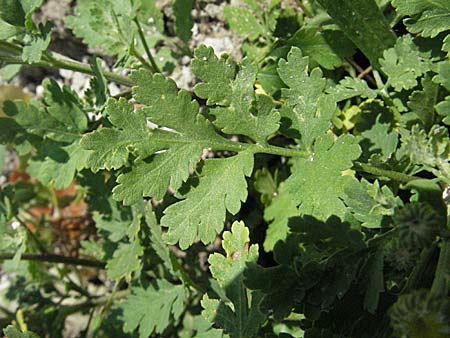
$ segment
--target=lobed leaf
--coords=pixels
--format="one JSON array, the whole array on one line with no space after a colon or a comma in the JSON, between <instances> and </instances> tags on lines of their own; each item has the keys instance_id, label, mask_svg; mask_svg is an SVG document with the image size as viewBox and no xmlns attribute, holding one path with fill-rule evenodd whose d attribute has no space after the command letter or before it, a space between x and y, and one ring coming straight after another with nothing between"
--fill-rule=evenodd
<instances>
[{"instance_id":1,"label":"lobed leaf","mask_svg":"<svg viewBox=\"0 0 450 338\"><path fill-rule=\"evenodd\" d=\"M162 334L172 321L178 319L182 313L188 296L186 289L183 285L174 285L163 279L158 279L156 285L151 285L146 289L136 287L132 288L132 295L119 305L123 309L124 331L132 333L139 326L139 338L146 338L154 333L158 334Z\"/></svg>"},{"instance_id":2,"label":"lobed leaf","mask_svg":"<svg viewBox=\"0 0 450 338\"><path fill-rule=\"evenodd\" d=\"M161 225L169 229L164 239L170 244L178 243L183 250L198 239L204 243L212 242L218 232L222 230L227 210L232 214L236 214L240 209L241 202L245 201L247 197L247 184L245 177L251 175L253 168L253 154L242 152L234 156L222 159L209 159L205 161L201 174L198 185L190 190L184 197L185 199L172 205L165 209L164 214L161 220Z\"/></svg>"}]
</instances>

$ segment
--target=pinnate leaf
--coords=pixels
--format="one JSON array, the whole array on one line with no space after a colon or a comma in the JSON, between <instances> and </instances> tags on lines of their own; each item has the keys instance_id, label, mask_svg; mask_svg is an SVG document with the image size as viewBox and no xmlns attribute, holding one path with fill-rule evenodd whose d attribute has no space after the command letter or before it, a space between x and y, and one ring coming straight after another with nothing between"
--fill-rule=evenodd
<instances>
[{"instance_id":1,"label":"pinnate leaf","mask_svg":"<svg viewBox=\"0 0 450 338\"><path fill-rule=\"evenodd\" d=\"M394 87L396 91L406 90L411 89L417 85L417 78L430 70L430 63L422 57L413 42L411 36L407 35L398 39L394 47L384 51L383 55L383 59L380 59L381 68L388 77L388 84Z\"/></svg>"},{"instance_id":2,"label":"pinnate leaf","mask_svg":"<svg viewBox=\"0 0 450 338\"><path fill-rule=\"evenodd\" d=\"M168 326L172 320L177 320L183 312L184 304L187 300L187 291L183 285L174 285L165 280L159 279L155 285L151 285L146 289L136 287L132 289L132 293L120 306L123 310L124 328L125 332L132 332L139 326L139 338L146 338L154 333L161 334Z\"/></svg>"},{"instance_id":3,"label":"pinnate leaf","mask_svg":"<svg viewBox=\"0 0 450 338\"><path fill-rule=\"evenodd\" d=\"M234 222L231 228L231 232L228 231L224 232L222 244L227 256L217 253L210 256L209 261L212 275L224 290L229 301L214 299L210 299L206 294L202 299L201 304L204 309L202 313L207 320L215 323L229 333L231 337L254 337L257 333L261 324L265 320L265 316L259 310L259 305L260 295L256 292L251 292L246 289L243 283L243 272L248 262L256 262L258 255L258 249L257 245L249 245L249 232L243 222Z\"/></svg>"},{"instance_id":4,"label":"pinnate leaf","mask_svg":"<svg viewBox=\"0 0 450 338\"><path fill-rule=\"evenodd\" d=\"M274 109L274 105L269 97L262 95L254 96L254 86L256 79L257 67L249 62L244 62L235 76L235 64L227 57L217 58L214 54L212 49L203 46L196 50L196 57L193 62L195 74L206 82L198 84L195 88L196 94L203 98L207 98L209 105L216 104L220 107L210 108L210 114L216 117L214 124L226 134L239 134L248 136L259 143L265 143L268 137L278 130L280 117L278 112Z\"/></svg>"},{"instance_id":5,"label":"pinnate leaf","mask_svg":"<svg viewBox=\"0 0 450 338\"><path fill-rule=\"evenodd\" d=\"M300 49L293 47L288 55L287 60L280 60L278 70L280 77L289 88L282 88L282 97L286 100L287 105L281 112L282 116L289 121L289 129L294 137L300 138L301 142L307 149L311 148L315 138L319 137L329 129L331 125L330 121L335 111L336 105L332 95L328 95L324 93L326 81L322 76L322 71L318 68L314 68L309 74L308 69L308 57L303 57Z\"/></svg>"},{"instance_id":6,"label":"pinnate leaf","mask_svg":"<svg viewBox=\"0 0 450 338\"><path fill-rule=\"evenodd\" d=\"M446 0L394 0L392 3L396 9L399 16L410 16L410 18L405 19L404 22L408 30L412 33L420 33L421 36L435 38L439 33L450 30L450 3Z\"/></svg>"},{"instance_id":7,"label":"pinnate leaf","mask_svg":"<svg viewBox=\"0 0 450 338\"><path fill-rule=\"evenodd\" d=\"M139 258L143 255L143 249L137 240L130 243L120 243L119 247L114 252L112 259L108 261L106 267L106 271L109 278L113 280L119 280L124 277L129 280L131 276L131 273L139 269L141 263Z\"/></svg>"},{"instance_id":8,"label":"pinnate leaf","mask_svg":"<svg viewBox=\"0 0 450 338\"><path fill-rule=\"evenodd\" d=\"M301 215L311 215L323 220L332 215L343 216L345 213L345 206L342 202L341 198L344 194L344 187L356 178L342 175L342 172L352 167L352 161L357 159L361 152L360 148L353 137L349 135L340 136L334 143L332 135L327 135L316 141L313 156L309 159L299 159L292 169L292 174L286 181L287 191L294 197L294 201L299 205L299 211Z\"/></svg>"},{"instance_id":9,"label":"pinnate leaf","mask_svg":"<svg viewBox=\"0 0 450 338\"><path fill-rule=\"evenodd\" d=\"M192 71L202 82L198 83L194 88L195 93L200 97L206 99L208 105L229 105L230 101L229 100L232 94L232 89L231 84L235 77L237 66L230 56L223 54L219 59L214 53L213 48L202 45L195 50L195 57L192 61Z\"/></svg>"},{"instance_id":10,"label":"pinnate leaf","mask_svg":"<svg viewBox=\"0 0 450 338\"><path fill-rule=\"evenodd\" d=\"M113 128L102 128L84 136L81 142L82 147L93 151L88 160L88 166L95 172L101 169L119 169L127 163L129 153L133 152L138 155L145 156L151 153L151 147L149 148L150 129L147 127L145 115L139 110L135 112L132 104L122 98L118 101L110 98L105 109Z\"/></svg>"},{"instance_id":11,"label":"pinnate leaf","mask_svg":"<svg viewBox=\"0 0 450 338\"><path fill-rule=\"evenodd\" d=\"M200 177L198 186L195 187L184 196L185 199L170 206L166 209L161 220L161 225L169 228L164 240L171 244L179 243L180 247L185 249L197 239L205 243L212 242L218 232L222 230L227 210L232 214L236 214L240 209L241 202L245 201L247 197L247 183L245 177L251 175L253 168L253 154L242 152L237 155L227 158L209 159L205 161Z\"/></svg>"}]
</instances>

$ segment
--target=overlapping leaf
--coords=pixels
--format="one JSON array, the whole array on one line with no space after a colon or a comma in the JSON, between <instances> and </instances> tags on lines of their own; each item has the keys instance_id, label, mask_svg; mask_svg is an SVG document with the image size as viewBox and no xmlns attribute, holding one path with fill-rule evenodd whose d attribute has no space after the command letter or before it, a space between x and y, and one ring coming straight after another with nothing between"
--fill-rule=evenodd
<instances>
[{"instance_id":1,"label":"overlapping leaf","mask_svg":"<svg viewBox=\"0 0 450 338\"><path fill-rule=\"evenodd\" d=\"M206 81L195 86L195 91L198 96L207 99L208 104L216 104L220 107L211 108L210 114L216 117L214 124L226 134L239 134L248 136L258 143L265 143L268 137L278 130L280 117L278 112L274 109L274 105L269 97L262 95L255 96L254 89L257 71L257 66L247 62L242 63L239 72L235 75L235 64L226 57L219 59L213 54L213 49L202 46L196 52L196 58L193 62L193 70L196 76Z\"/></svg>"},{"instance_id":2,"label":"overlapping leaf","mask_svg":"<svg viewBox=\"0 0 450 338\"><path fill-rule=\"evenodd\" d=\"M185 199L168 207L161 221L161 225L169 228L165 238L168 243L173 244L179 242L180 248L186 248L198 239L205 243L213 241L217 233L222 230L227 210L234 215L240 210L241 203L247 199L247 183L245 177L251 175L253 168L253 154L242 152L237 155L223 159L210 159L206 160L199 180L199 184L185 195Z\"/></svg>"},{"instance_id":3,"label":"overlapping leaf","mask_svg":"<svg viewBox=\"0 0 450 338\"><path fill-rule=\"evenodd\" d=\"M132 332L139 327L139 338L146 338L155 333L162 334L172 321L178 319L184 310L184 305L188 296L187 291L183 285L174 285L165 280L159 279L155 285L151 285L146 289L136 287L132 289L132 293L120 306L123 310L124 328L125 332Z\"/></svg>"},{"instance_id":4,"label":"overlapping leaf","mask_svg":"<svg viewBox=\"0 0 450 338\"><path fill-rule=\"evenodd\" d=\"M322 76L322 71L318 68L314 69L308 74L308 57L303 57L299 48L292 48L286 60L280 60L278 71L280 77L289 88L287 89L282 88L282 96L286 100L287 104L282 111L282 116L289 121L288 130L294 138L300 138L302 144L309 150L310 150L315 139L325 133L331 125L330 121L334 113L336 106L333 96L324 93L326 81Z\"/></svg>"},{"instance_id":5,"label":"overlapping leaf","mask_svg":"<svg viewBox=\"0 0 450 338\"><path fill-rule=\"evenodd\" d=\"M260 326L265 319L265 315L260 312L259 307L260 295L256 292L251 292L246 289L243 283L243 272L248 262L255 262L258 257L258 249L257 245L249 245L249 232L243 222L234 222L230 231L224 232L222 244L227 256L217 253L210 256L209 260L211 273L218 283L225 291L227 297L231 303L224 300L212 299L205 295L201 302L204 309L202 313L207 320L217 324L227 333L233 338L238 337L255 337L259 330Z\"/></svg>"},{"instance_id":6,"label":"overlapping leaf","mask_svg":"<svg viewBox=\"0 0 450 338\"><path fill-rule=\"evenodd\" d=\"M86 44L92 47L101 47L108 55L119 56L119 60L127 58L132 52L130 48L130 44L132 37L137 36L137 27L133 21L136 16L140 18L141 25L147 34L147 43L152 46L163 37L158 31L162 31L162 15L159 10L155 7L155 1L140 1L106 0L95 1L83 0L78 1L73 16L68 17L66 22L68 27L71 28L76 36L83 39ZM142 48L139 45L133 48Z\"/></svg>"},{"instance_id":7,"label":"overlapping leaf","mask_svg":"<svg viewBox=\"0 0 450 338\"><path fill-rule=\"evenodd\" d=\"M428 37L435 38L439 33L450 30L450 3L446 0L394 0L392 3L396 9L399 16L410 16L410 18L405 19L404 22L408 30L412 33L419 33L424 37Z\"/></svg>"},{"instance_id":8,"label":"overlapping leaf","mask_svg":"<svg viewBox=\"0 0 450 338\"><path fill-rule=\"evenodd\" d=\"M353 137L349 135L340 136L334 143L332 135L327 135L316 141L313 158L307 159L298 159L292 169L292 174L286 181L286 190L293 196L294 200L299 206L299 211L301 215L311 215L322 220L327 219L330 215L344 216L345 212L345 206L340 198L344 195L344 189L347 184L356 179L350 176L344 176L342 172L352 167L352 161L357 159L361 152L360 148Z\"/></svg>"},{"instance_id":9,"label":"overlapping leaf","mask_svg":"<svg viewBox=\"0 0 450 338\"><path fill-rule=\"evenodd\" d=\"M417 78L430 70L430 63L420 55L418 48L413 42L411 36L407 35L398 39L394 47L384 51L383 55L383 59L380 59L381 68L388 77L388 81L387 84L393 86L396 91L400 91L403 89L411 89L417 85Z\"/></svg>"}]
</instances>

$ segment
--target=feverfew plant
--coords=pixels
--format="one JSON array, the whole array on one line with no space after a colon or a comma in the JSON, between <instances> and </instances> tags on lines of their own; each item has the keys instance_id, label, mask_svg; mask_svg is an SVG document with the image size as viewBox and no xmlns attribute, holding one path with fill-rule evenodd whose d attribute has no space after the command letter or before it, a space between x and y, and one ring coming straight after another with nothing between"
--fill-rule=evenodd
<instances>
[{"instance_id":1,"label":"feverfew plant","mask_svg":"<svg viewBox=\"0 0 450 338\"><path fill-rule=\"evenodd\" d=\"M192 48L193 8L200 9L209 1L172 0L164 12L158 0L76 0L73 14L64 19L68 29L87 46L101 52L85 64L52 51L52 24L36 19L43 0L1 0L0 5L0 65L11 80L22 66L65 69L90 75L89 89L82 96L51 78L42 81L43 98L4 100L0 121L0 162L13 153L20 163L0 187L0 260L10 288L0 296L0 324L6 337L64 337L70 317L78 313L86 318L79 337L218 337L241 338L264 337L378 337L448 337L450 333L450 230L448 221L450 174L450 2L446 0L391 0L243 1L224 6L224 17L230 29L242 39L242 61L203 45ZM190 90L179 89L171 76L181 57L188 58L197 83ZM108 83L120 85L120 94L110 95Z\"/></svg>"}]
</instances>

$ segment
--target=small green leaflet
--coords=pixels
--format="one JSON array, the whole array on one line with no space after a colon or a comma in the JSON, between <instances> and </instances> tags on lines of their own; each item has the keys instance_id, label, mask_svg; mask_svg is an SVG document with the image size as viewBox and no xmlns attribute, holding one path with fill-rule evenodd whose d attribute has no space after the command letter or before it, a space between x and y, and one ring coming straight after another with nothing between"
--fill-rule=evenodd
<instances>
[{"instance_id":1,"label":"small green leaflet","mask_svg":"<svg viewBox=\"0 0 450 338\"><path fill-rule=\"evenodd\" d=\"M179 243L180 247L184 249L191 245L197 238L204 243L212 242L218 232L222 230L227 210L232 214L236 214L240 209L241 203L247 199L247 183L245 177L251 175L253 168L253 154L246 152L242 152L237 155L227 158L209 159L205 161L200 177L198 186L191 189L184 197L185 199L168 207L165 211L161 221L161 225L169 228L164 240L171 244Z\"/></svg>"},{"instance_id":2,"label":"small green leaflet","mask_svg":"<svg viewBox=\"0 0 450 338\"><path fill-rule=\"evenodd\" d=\"M231 29L241 36L249 38L250 40L254 40L265 33L265 30L259 21L258 18L252 10L244 7L225 6L224 12L225 18Z\"/></svg>"},{"instance_id":3,"label":"small green leaflet","mask_svg":"<svg viewBox=\"0 0 450 338\"><path fill-rule=\"evenodd\" d=\"M408 157L412 163L422 167L431 172L438 178L448 184L450 183L450 165L449 161L450 157L450 144L448 131L444 127L436 125L432 128L428 134L417 125L412 127L411 131L405 130L401 130L401 136L402 146L397 153L399 157L403 156Z\"/></svg>"},{"instance_id":4,"label":"small green leaflet","mask_svg":"<svg viewBox=\"0 0 450 338\"><path fill-rule=\"evenodd\" d=\"M59 87L55 80L43 80L44 94L43 103L34 101L28 104L23 101L6 102L4 106L5 113L11 118L0 118L0 129L3 138L0 142L13 143L22 147L22 154L30 153L33 149L28 142L32 142L36 151L29 161L27 171L30 175L46 185L52 184L57 188L65 188L71 183L77 172L85 168L87 159L90 151L81 148L79 142L81 135L87 128L87 118L80 101L74 92L67 86Z\"/></svg>"},{"instance_id":5,"label":"small green leaflet","mask_svg":"<svg viewBox=\"0 0 450 338\"><path fill-rule=\"evenodd\" d=\"M192 70L196 77L203 81L199 83L193 88L197 96L207 99L207 105L229 105L232 94L232 88L231 84L235 77L237 70L237 65L230 56L223 54L219 59L214 53L213 48L200 45L194 52L195 57L192 61Z\"/></svg>"},{"instance_id":6,"label":"small green leaflet","mask_svg":"<svg viewBox=\"0 0 450 338\"><path fill-rule=\"evenodd\" d=\"M66 20L67 25L74 33L77 37L82 38L85 43L92 47L101 47L107 55L118 56L119 62L127 60L132 53L133 48L140 50L142 49L140 40L136 40L137 46L130 47L130 43L137 34L137 27L133 19L138 16L147 39L148 46L152 47L163 38L159 32L162 28L162 24L161 15L155 5L155 0L138 1L108 0L91 1L87 0L77 1L73 16L69 16Z\"/></svg>"},{"instance_id":7,"label":"small green leaflet","mask_svg":"<svg viewBox=\"0 0 450 338\"><path fill-rule=\"evenodd\" d=\"M185 302L187 301L188 293L186 289L183 285L174 285L163 279L158 279L155 285L151 285L146 289L136 287L132 288L132 294L123 302L119 305L123 309L124 331L132 333L139 326L139 338L146 338L154 333L158 334L162 334L172 321L178 319L184 310Z\"/></svg>"},{"instance_id":8,"label":"small green leaflet","mask_svg":"<svg viewBox=\"0 0 450 338\"><path fill-rule=\"evenodd\" d=\"M227 256L217 253L210 256L209 261L212 275L225 291L228 300L211 299L205 294L201 302L203 309L202 315L209 321L215 323L233 338L255 337L259 330L260 325L265 321L265 315L260 312L259 307L260 296L258 292L251 292L246 289L243 283L243 272L248 262L256 262L258 255L258 245L249 245L249 231L245 226L243 222L234 222L231 228L231 232L228 231L224 232L222 244Z\"/></svg>"},{"instance_id":9,"label":"small green leaflet","mask_svg":"<svg viewBox=\"0 0 450 338\"><path fill-rule=\"evenodd\" d=\"M193 0L174 0L172 6L175 18L174 27L176 35L184 42L187 43L192 36L193 20L191 16L191 11L193 4Z\"/></svg>"},{"instance_id":10,"label":"small green leaflet","mask_svg":"<svg viewBox=\"0 0 450 338\"><path fill-rule=\"evenodd\" d=\"M141 265L140 258L143 254L143 247L138 243L140 242L136 240L131 243L120 243L118 249L114 250L113 258L109 260L106 266L106 271L109 278L117 281L123 278L130 280L132 272L133 272L139 269Z\"/></svg>"},{"instance_id":11,"label":"small green leaflet","mask_svg":"<svg viewBox=\"0 0 450 338\"><path fill-rule=\"evenodd\" d=\"M314 62L326 69L334 69L342 65L342 59L332 48L325 38L323 32L319 32L316 27L303 27L296 32L292 38L288 40L288 44L300 48L303 55L307 56Z\"/></svg>"},{"instance_id":12,"label":"small green leaflet","mask_svg":"<svg viewBox=\"0 0 450 338\"><path fill-rule=\"evenodd\" d=\"M377 91L370 88L364 80L357 78L349 77L345 77L335 86L327 89L327 93L332 94L336 102L343 101L355 97L361 97L365 98L374 99L377 95Z\"/></svg>"},{"instance_id":13,"label":"small green leaflet","mask_svg":"<svg viewBox=\"0 0 450 338\"><path fill-rule=\"evenodd\" d=\"M350 135L343 135L333 142L333 136L329 135L325 135L316 141L313 156L309 159L298 159L292 168L292 174L286 181L286 190L293 196L294 200L299 206L299 211L301 215L312 215L319 219L324 220L333 215L342 217L345 213L346 209L341 199L344 194L344 187L356 178L349 176L344 176L342 172L352 167L352 161L359 157L361 150L354 137Z\"/></svg>"},{"instance_id":14,"label":"small green leaflet","mask_svg":"<svg viewBox=\"0 0 450 338\"><path fill-rule=\"evenodd\" d=\"M271 204L264 210L264 218L269 224L264 243L264 250L267 252L272 251L277 241L285 239L289 232L288 223L289 218L298 215L297 203L294 200L293 196L287 191L285 182L282 182L279 187L279 194L273 199Z\"/></svg>"},{"instance_id":15,"label":"small green leaflet","mask_svg":"<svg viewBox=\"0 0 450 338\"><path fill-rule=\"evenodd\" d=\"M324 93L326 81L322 76L322 71L318 68L314 68L308 75L308 57L303 57L300 49L293 47L287 57L287 61L280 59L278 70L280 77L289 88L288 89L282 88L282 97L287 101L287 106L284 106L281 112L282 116L289 120L290 125L289 129L295 138L299 138L306 149L310 150L315 138L322 135L332 126L330 121L336 108L336 104L332 95L328 95ZM300 131L300 135L296 134Z\"/></svg>"},{"instance_id":16,"label":"small green leaflet","mask_svg":"<svg viewBox=\"0 0 450 338\"><path fill-rule=\"evenodd\" d=\"M265 144L269 136L277 131L279 127L280 114L275 110L271 99L267 96L254 94L254 87L258 68L246 60L242 63L238 73L234 78L235 66L227 57L219 59L214 55L212 49L201 46L196 52L196 57L193 62L193 70L196 76L206 81L195 86L195 93L203 98L207 98L209 105L216 104L220 105L210 109L210 114L216 118L214 124L225 133L246 135L258 143ZM214 77L215 73L221 75Z\"/></svg>"},{"instance_id":17,"label":"small green leaflet","mask_svg":"<svg viewBox=\"0 0 450 338\"><path fill-rule=\"evenodd\" d=\"M361 226L369 228L378 228L382 227L383 216L391 216L394 214L394 210L402 205L400 198L395 196L388 186L380 186L379 182L376 180L373 184L362 178L361 182L355 180L344 188L345 194L343 199L348 208L349 212L359 221L361 222Z\"/></svg>"},{"instance_id":18,"label":"small green leaflet","mask_svg":"<svg viewBox=\"0 0 450 338\"><path fill-rule=\"evenodd\" d=\"M50 142L44 142L42 147L43 151L41 151L42 155L29 160L27 171L30 175L38 180L45 185L52 185L57 189L61 189L69 186L77 173L86 167L86 162L90 153L90 152L80 147L79 143L76 140L75 142L66 146L57 147ZM47 153L45 153L45 145L49 146Z\"/></svg>"},{"instance_id":19,"label":"small green leaflet","mask_svg":"<svg viewBox=\"0 0 450 338\"><path fill-rule=\"evenodd\" d=\"M398 38L394 47L386 50L383 53L383 57L380 61L382 71L387 75L389 81L385 84L392 86L397 91L412 89L417 85L417 78L429 71L431 66L428 61L423 58L420 54L418 48L414 43L410 35L406 35Z\"/></svg>"},{"instance_id":20,"label":"small green leaflet","mask_svg":"<svg viewBox=\"0 0 450 338\"><path fill-rule=\"evenodd\" d=\"M21 331L15 327L11 325L8 325L3 331L4 335L5 333L6 338L39 338L39 335L38 335L33 332L29 331L24 331L26 332Z\"/></svg>"},{"instance_id":21,"label":"small green leaflet","mask_svg":"<svg viewBox=\"0 0 450 338\"><path fill-rule=\"evenodd\" d=\"M153 149L149 146L150 129L146 126L146 119L142 111L134 112L134 106L122 97L119 101L113 99L109 99L105 109L108 115L109 120L113 126L112 128L102 128L84 136L81 142L81 146L85 149L92 150L87 162L92 171L96 172L101 169L118 169L127 164L129 152L143 156L150 154Z\"/></svg>"},{"instance_id":22,"label":"small green leaflet","mask_svg":"<svg viewBox=\"0 0 450 338\"><path fill-rule=\"evenodd\" d=\"M393 0L392 3L400 17L410 16L410 18L406 18L404 22L408 30L412 33L418 33L422 36L432 38L436 37L439 33L450 30L450 2L446 0Z\"/></svg>"}]
</instances>

